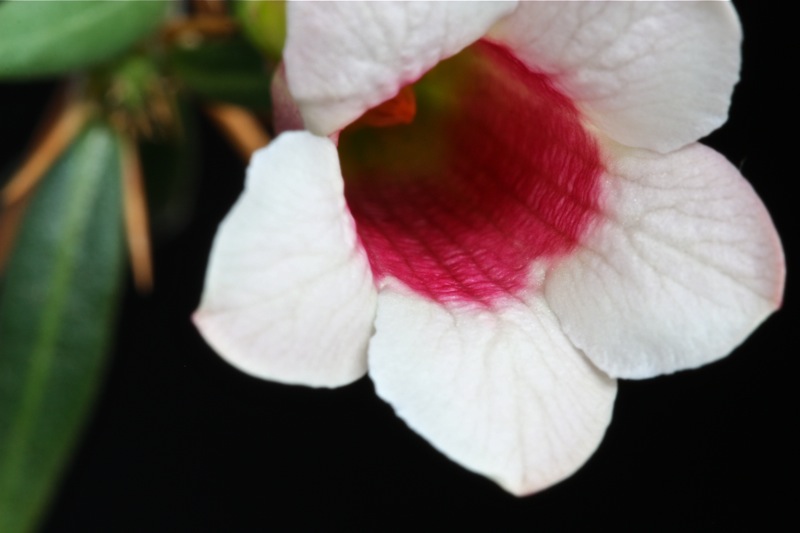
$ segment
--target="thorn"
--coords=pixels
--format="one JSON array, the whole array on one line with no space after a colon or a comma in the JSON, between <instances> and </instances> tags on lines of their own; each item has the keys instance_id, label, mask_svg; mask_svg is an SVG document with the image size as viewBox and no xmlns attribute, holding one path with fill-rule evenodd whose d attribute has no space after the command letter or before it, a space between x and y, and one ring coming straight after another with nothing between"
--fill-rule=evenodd
<instances>
[{"instance_id":1,"label":"thorn","mask_svg":"<svg viewBox=\"0 0 800 533\"><path fill-rule=\"evenodd\" d=\"M151 293L153 286L153 270L147 206L141 165L137 148L131 138L122 135L120 142L121 154L121 165L123 188L123 200L126 232L134 283L138 291L143 294Z\"/></svg>"},{"instance_id":2,"label":"thorn","mask_svg":"<svg viewBox=\"0 0 800 533\"><path fill-rule=\"evenodd\" d=\"M8 206L17 202L34 188L80 131L89 115L89 107L86 103L70 102L63 110L49 129L43 134L41 139L34 146L22 166L11 178L2 191L2 204Z\"/></svg>"},{"instance_id":3,"label":"thorn","mask_svg":"<svg viewBox=\"0 0 800 533\"><path fill-rule=\"evenodd\" d=\"M243 159L248 162L254 151L267 145L270 141L270 136L252 112L242 107L229 104L212 104L205 107L206 112L223 132Z\"/></svg>"}]
</instances>

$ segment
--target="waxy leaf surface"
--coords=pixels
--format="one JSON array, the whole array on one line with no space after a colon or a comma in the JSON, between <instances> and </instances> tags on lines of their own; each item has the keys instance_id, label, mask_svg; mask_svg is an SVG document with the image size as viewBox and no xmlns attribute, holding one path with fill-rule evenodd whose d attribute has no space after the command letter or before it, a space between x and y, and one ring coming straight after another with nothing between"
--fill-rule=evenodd
<instances>
[{"instance_id":1,"label":"waxy leaf surface","mask_svg":"<svg viewBox=\"0 0 800 533\"><path fill-rule=\"evenodd\" d=\"M48 172L30 204L7 269L0 296L0 531L11 533L31 530L40 518L75 443L102 374L103 363L112 333L124 254L120 189L120 157L116 138L108 128L99 125L88 128Z\"/></svg>"},{"instance_id":2,"label":"waxy leaf surface","mask_svg":"<svg viewBox=\"0 0 800 533\"><path fill-rule=\"evenodd\" d=\"M5 2L0 5L0 78L28 78L58 75L71 70L87 67L107 60L123 52L137 41L154 30L164 18L171 4L165 1L136 1L127 0L110 2L85 1L77 2Z\"/></svg>"}]
</instances>

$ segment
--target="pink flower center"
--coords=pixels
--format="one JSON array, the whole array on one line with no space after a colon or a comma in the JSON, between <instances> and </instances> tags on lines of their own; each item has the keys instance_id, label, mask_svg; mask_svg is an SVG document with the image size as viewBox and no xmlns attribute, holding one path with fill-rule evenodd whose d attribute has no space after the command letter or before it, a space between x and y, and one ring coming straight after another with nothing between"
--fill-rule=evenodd
<instances>
[{"instance_id":1,"label":"pink flower center","mask_svg":"<svg viewBox=\"0 0 800 533\"><path fill-rule=\"evenodd\" d=\"M600 212L602 161L596 144L581 122L580 115L571 101L555 89L548 76L529 70L504 48L482 40L456 56L440 63L415 84L404 89L396 100L380 105L340 133L339 145L347 200L376 280L392 275L420 294L440 302L472 302L489 307L508 295L518 295L531 284L531 267L539 260L555 261L574 250Z\"/></svg>"}]
</instances>

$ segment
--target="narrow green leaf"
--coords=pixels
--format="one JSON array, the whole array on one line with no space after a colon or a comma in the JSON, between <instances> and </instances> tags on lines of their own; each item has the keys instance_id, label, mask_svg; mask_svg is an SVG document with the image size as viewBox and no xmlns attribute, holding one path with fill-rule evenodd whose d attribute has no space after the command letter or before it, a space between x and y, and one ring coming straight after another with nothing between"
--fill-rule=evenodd
<instances>
[{"instance_id":1,"label":"narrow green leaf","mask_svg":"<svg viewBox=\"0 0 800 533\"><path fill-rule=\"evenodd\" d=\"M109 59L125 51L138 40L154 30L167 14L171 4L166 0L155 1L119 0L115 1L26 1L4 2L0 5L0 78L25 78L55 75L96 64Z\"/></svg>"},{"instance_id":2,"label":"narrow green leaf","mask_svg":"<svg viewBox=\"0 0 800 533\"><path fill-rule=\"evenodd\" d=\"M101 380L104 357L111 339L124 255L122 223L120 153L115 135L104 125L90 125L46 175L27 212L10 261L0 296L0 532L11 533L30 531L42 517L51 494L73 448Z\"/></svg>"},{"instance_id":3,"label":"narrow green leaf","mask_svg":"<svg viewBox=\"0 0 800 533\"><path fill-rule=\"evenodd\" d=\"M176 48L172 50L169 58L172 71L185 86L208 99L227 102L258 110L270 110L270 69L258 51L243 38L233 37L222 41L213 41L205 42L196 47Z\"/></svg>"}]
</instances>

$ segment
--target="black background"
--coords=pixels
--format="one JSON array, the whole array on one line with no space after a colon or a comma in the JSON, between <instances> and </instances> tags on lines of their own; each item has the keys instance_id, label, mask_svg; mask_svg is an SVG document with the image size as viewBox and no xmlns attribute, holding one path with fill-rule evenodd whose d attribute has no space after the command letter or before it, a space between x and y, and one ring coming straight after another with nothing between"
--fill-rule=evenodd
<instances>
[{"instance_id":1,"label":"black background","mask_svg":"<svg viewBox=\"0 0 800 533\"><path fill-rule=\"evenodd\" d=\"M797 68L796 45L781 14L763 2L737 3L745 33L743 74L733 100L730 122L706 140L740 167L769 208L784 243L790 277L783 309L771 318L728 358L698 370L650 380L621 383L612 423L600 448L587 464L571 478L533 497L518 499L450 462L409 429L376 396L367 377L348 387L330 391L284 386L249 378L223 363L204 343L188 319L198 303L208 252L216 227L241 190L244 164L202 117L198 120L203 147L202 176L195 219L184 232L155 250L156 292L144 298L127 283L114 351L97 406L44 527L45 532L80 531L151 532L204 531L455 529L470 525L502 530L566 531L611 528L626 530L731 530L757 520L762 523L794 517L797 441L791 429L798 424L792 336L797 320L791 276L797 248L794 220L797 127L796 92L785 75ZM52 88L48 83L0 85L0 167L19 156Z\"/></svg>"}]
</instances>

